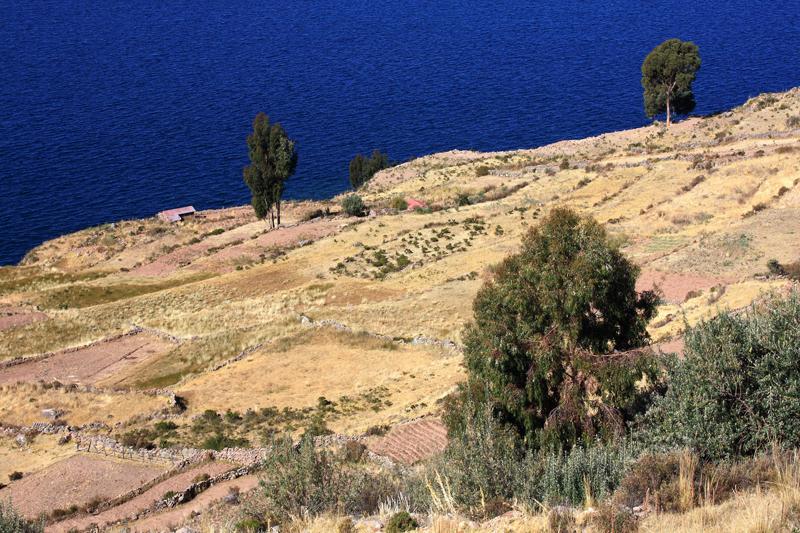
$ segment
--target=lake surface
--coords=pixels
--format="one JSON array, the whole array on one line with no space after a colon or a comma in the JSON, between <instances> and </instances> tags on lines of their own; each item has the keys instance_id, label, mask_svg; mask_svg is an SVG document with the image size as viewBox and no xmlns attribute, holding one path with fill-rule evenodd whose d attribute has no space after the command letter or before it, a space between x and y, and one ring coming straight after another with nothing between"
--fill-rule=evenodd
<instances>
[{"instance_id":1,"label":"lake surface","mask_svg":"<svg viewBox=\"0 0 800 533\"><path fill-rule=\"evenodd\" d=\"M761 92L784 90L800 84L800 1L553 1L549 2L420 0L248 2L232 0L0 1L0 265L18 261L27 250L47 239L99 223L150 215L163 209L189 204L201 209L248 203L249 193L240 176L247 159L245 139L254 115L261 110L282 123L299 145L300 163L286 190L288 198L323 198L347 188L347 164L355 153L381 148L397 161L453 148L487 150L521 148L646 124L641 102L640 65L648 51L667 38L677 37L698 43L703 63L695 88L699 114L730 108Z\"/></svg>"}]
</instances>

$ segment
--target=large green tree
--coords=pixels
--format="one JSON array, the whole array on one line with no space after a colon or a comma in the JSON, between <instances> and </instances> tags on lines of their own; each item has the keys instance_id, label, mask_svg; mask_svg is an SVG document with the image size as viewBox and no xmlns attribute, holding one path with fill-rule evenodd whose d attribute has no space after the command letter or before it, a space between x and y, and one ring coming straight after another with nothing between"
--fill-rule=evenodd
<instances>
[{"instance_id":1,"label":"large green tree","mask_svg":"<svg viewBox=\"0 0 800 533\"><path fill-rule=\"evenodd\" d=\"M692 86L701 63L698 46L691 42L685 42L678 39L669 39L652 50L645 59L641 67L642 75L641 83L644 90L644 105L647 116L651 118L661 113L666 113L667 127L671 122L672 114L688 114L695 108L695 101Z\"/></svg>"},{"instance_id":2,"label":"large green tree","mask_svg":"<svg viewBox=\"0 0 800 533\"><path fill-rule=\"evenodd\" d=\"M243 169L244 181L251 190L252 198L251 202L257 217L261 219L269 217L271 228L280 223L281 211L281 200L287 179L294 173L297 163L296 143L288 137L280 123L270 124L269 117L263 113L258 113L253 122L253 131L247 136L250 164Z\"/></svg>"},{"instance_id":3,"label":"large green tree","mask_svg":"<svg viewBox=\"0 0 800 533\"><path fill-rule=\"evenodd\" d=\"M473 303L474 321L465 329L465 361L469 380L461 389L462 400L452 400L447 421L450 429L457 432L464 416L472 416L464 406L475 404L474 397L492 406L498 420L516 429L529 447L559 445L568 447L579 442L621 434L627 421L642 409L645 392L641 385L656 375L655 359L648 350L637 350L650 342L645 326L654 315L658 298L653 292L638 293L634 288L639 269L625 258L600 224L559 207L524 237L521 251L506 258L480 290Z\"/></svg>"}]
</instances>

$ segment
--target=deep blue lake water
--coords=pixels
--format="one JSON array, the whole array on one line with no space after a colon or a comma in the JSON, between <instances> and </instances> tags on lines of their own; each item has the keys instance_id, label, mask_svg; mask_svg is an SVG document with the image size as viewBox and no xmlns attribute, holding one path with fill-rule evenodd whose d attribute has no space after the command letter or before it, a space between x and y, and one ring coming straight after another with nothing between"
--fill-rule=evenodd
<instances>
[{"instance_id":1,"label":"deep blue lake water","mask_svg":"<svg viewBox=\"0 0 800 533\"><path fill-rule=\"evenodd\" d=\"M240 175L247 158L245 139L253 117L260 110L282 123L299 144L300 164L286 191L289 198L322 198L347 188L347 164L355 153L381 148L397 160L453 148L491 150L536 146L565 138L574 138L646 124L641 105L640 64L651 47L672 36L698 43L703 63L695 88L700 114L732 107L759 93L800 86L800 1L553 0L549 2L420 0L348 1L129 0L77 1L0 1L0 264L18 261L27 250L46 239L103 222L150 215L162 209L188 204L205 209L247 203L250 197Z\"/></svg>"}]
</instances>

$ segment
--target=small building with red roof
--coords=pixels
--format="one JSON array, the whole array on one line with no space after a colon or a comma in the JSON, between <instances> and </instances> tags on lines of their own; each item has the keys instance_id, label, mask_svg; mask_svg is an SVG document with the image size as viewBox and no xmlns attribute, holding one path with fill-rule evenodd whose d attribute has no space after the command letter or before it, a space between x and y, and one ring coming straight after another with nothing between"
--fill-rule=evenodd
<instances>
[{"instance_id":1,"label":"small building with red roof","mask_svg":"<svg viewBox=\"0 0 800 533\"><path fill-rule=\"evenodd\" d=\"M185 218L194 216L196 212L195 208L191 206L177 208L163 211L158 213L158 218L166 222L178 222L184 220Z\"/></svg>"}]
</instances>

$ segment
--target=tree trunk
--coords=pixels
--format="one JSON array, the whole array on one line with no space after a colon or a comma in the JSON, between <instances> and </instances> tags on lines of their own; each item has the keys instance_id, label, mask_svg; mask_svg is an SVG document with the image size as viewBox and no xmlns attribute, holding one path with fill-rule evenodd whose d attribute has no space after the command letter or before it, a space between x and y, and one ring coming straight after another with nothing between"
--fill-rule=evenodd
<instances>
[{"instance_id":1,"label":"tree trunk","mask_svg":"<svg viewBox=\"0 0 800 533\"><path fill-rule=\"evenodd\" d=\"M669 128L671 123L671 117L670 100L670 96L669 92L667 96L666 107L666 122L667 128Z\"/></svg>"},{"instance_id":2,"label":"tree trunk","mask_svg":"<svg viewBox=\"0 0 800 533\"><path fill-rule=\"evenodd\" d=\"M276 203L277 209L277 225L280 226L281 222L281 202L279 198Z\"/></svg>"}]
</instances>

